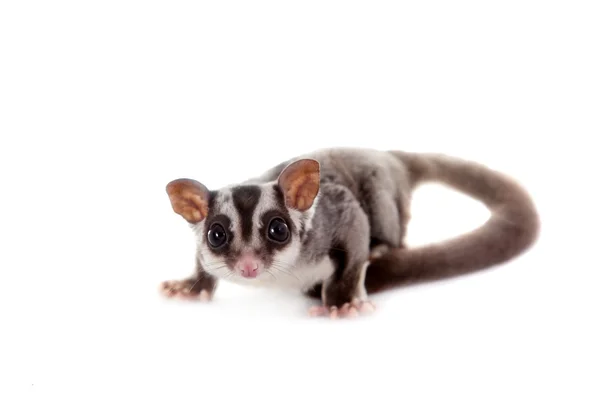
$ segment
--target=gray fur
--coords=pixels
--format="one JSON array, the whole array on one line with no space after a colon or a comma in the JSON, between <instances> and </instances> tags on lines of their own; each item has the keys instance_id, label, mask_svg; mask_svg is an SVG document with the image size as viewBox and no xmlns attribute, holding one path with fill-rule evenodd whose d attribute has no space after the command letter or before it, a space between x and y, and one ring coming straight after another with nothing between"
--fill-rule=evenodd
<instances>
[{"instance_id":1,"label":"gray fur","mask_svg":"<svg viewBox=\"0 0 600 400\"><path fill-rule=\"evenodd\" d=\"M226 256L215 254L208 249L205 237L210 220L193 225L198 238L199 271L216 279L225 279L244 284L292 287L319 295L326 306L340 306L354 300L365 300L367 290L372 291L395 284L411 275L417 276L452 271L462 272L479 269L504 261L521 253L533 243L537 235L538 223L536 211L526 192L515 182L481 165L441 155L345 148L317 150L286 161L267 171L263 175L217 191L210 213L223 212L232 222L233 238ZM475 232L440 246L423 249L403 249L409 216L411 194L417 184L426 180L438 181L452 186L482 201L493 210L492 222ZM320 167L320 186L317 198L310 209L303 212L285 207L277 185L278 178L288 165L302 159L318 160ZM263 253L264 273L256 279L245 279L231 273L223 266L246 250ZM279 212L289 221L292 237L288 243L279 246L265 240L264 216Z\"/></svg>"},{"instance_id":2,"label":"gray fur","mask_svg":"<svg viewBox=\"0 0 600 400\"><path fill-rule=\"evenodd\" d=\"M399 247L405 236L404 224L409 215L411 184L407 167L390 152L367 149L339 148L320 150L291 159L270 170L256 181L265 182L276 179L284 167L297 160L305 158L315 159L320 163L322 188L321 196L330 199L342 191L351 195L352 199L346 197L344 202L337 202L326 210L317 207L316 213L322 218L329 220L340 210L345 209L349 203L356 201L367 215L370 227L370 235L393 247ZM323 232L323 236L328 235L332 232Z\"/></svg>"}]
</instances>

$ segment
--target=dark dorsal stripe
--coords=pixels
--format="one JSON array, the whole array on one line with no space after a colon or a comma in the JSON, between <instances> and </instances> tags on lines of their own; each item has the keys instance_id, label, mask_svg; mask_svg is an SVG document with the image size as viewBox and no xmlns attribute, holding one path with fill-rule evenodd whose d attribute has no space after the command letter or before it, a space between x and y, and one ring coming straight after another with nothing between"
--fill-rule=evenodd
<instances>
[{"instance_id":1,"label":"dark dorsal stripe","mask_svg":"<svg viewBox=\"0 0 600 400\"><path fill-rule=\"evenodd\" d=\"M242 239L247 240L251 237L253 224L252 220L253 214L261 195L261 188L255 185L246 185L232 188L232 197L233 203L240 216L241 226L242 231L241 233Z\"/></svg>"}]
</instances>

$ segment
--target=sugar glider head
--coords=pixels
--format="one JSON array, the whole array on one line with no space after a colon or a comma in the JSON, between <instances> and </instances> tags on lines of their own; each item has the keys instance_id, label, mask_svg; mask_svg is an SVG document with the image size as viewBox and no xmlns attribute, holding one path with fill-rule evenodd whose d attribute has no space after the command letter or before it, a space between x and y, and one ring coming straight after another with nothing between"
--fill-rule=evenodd
<instances>
[{"instance_id":1,"label":"sugar glider head","mask_svg":"<svg viewBox=\"0 0 600 400\"><path fill-rule=\"evenodd\" d=\"M212 191L199 182L191 179L178 179L169 183L166 188L173 210L191 224L197 237L199 258L205 270L214 276L239 282L272 280L278 276L289 275L300 254L301 241L310 226L320 187L320 168L317 160L301 159L291 163L283 169L276 180L268 183L235 185Z\"/></svg>"}]
</instances>

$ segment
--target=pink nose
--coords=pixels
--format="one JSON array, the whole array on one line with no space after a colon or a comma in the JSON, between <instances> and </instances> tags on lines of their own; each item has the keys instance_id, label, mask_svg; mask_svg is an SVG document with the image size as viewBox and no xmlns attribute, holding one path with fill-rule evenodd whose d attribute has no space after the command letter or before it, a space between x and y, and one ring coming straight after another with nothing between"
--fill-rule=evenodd
<instances>
[{"instance_id":1,"label":"pink nose","mask_svg":"<svg viewBox=\"0 0 600 400\"><path fill-rule=\"evenodd\" d=\"M254 278L258 276L259 272L259 261L254 253L250 252L245 252L247 253L243 253L237 261L237 269L242 276L248 278Z\"/></svg>"},{"instance_id":2,"label":"pink nose","mask_svg":"<svg viewBox=\"0 0 600 400\"><path fill-rule=\"evenodd\" d=\"M241 264L239 268L242 275L243 276L249 278L255 278L258 274L258 265L255 263L249 262L245 262Z\"/></svg>"}]
</instances>

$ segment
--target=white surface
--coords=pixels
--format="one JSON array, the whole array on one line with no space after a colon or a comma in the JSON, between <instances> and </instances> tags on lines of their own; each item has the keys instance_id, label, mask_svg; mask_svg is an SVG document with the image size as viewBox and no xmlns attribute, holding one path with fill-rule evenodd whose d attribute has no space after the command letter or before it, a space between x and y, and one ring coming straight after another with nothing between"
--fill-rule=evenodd
<instances>
[{"instance_id":1,"label":"white surface","mask_svg":"<svg viewBox=\"0 0 600 400\"><path fill-rule=\"evenodd\" d=\"M594 2L362 2L144 2L124 1L86 2L3 2L0 6L0 210L1 268L0 399L190 398L284 398L521 399L544 398L598 399L598 238L597 147L591 140L599 134L599 15ZM543 219L542 237L533 250L505 266L465 278L396 291L376 297L377 315L348 323L306 319L307 299L222 285L212 305L190 304L162 299L156 290L161 280L185 277L192 269L192 236L185 223L172 212L163 188L169 180L188 175L214 187L246 178L298 152L338 145L444 152L481 161L518 177L533 193ZM444 238L475 227L486 218L485 209L471 200L436 186L418 191L409 238L412 244Z\"/></svg>"}]
</instances>

